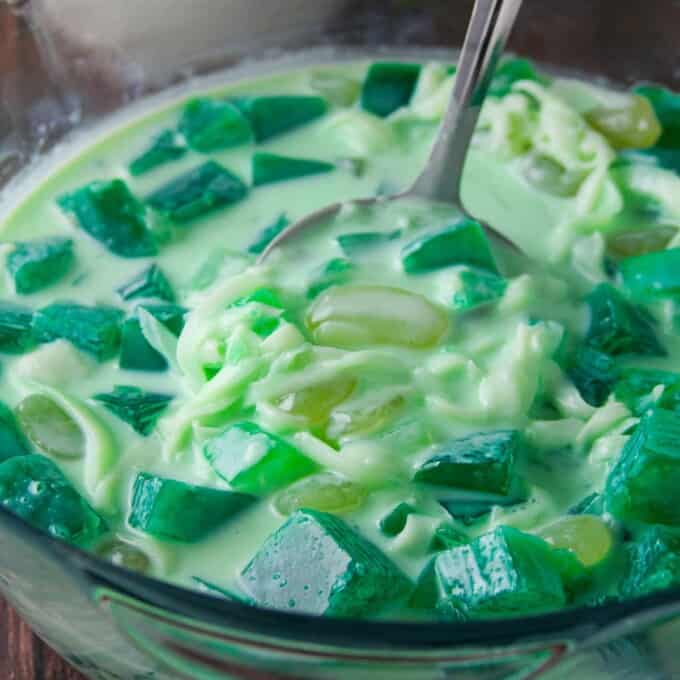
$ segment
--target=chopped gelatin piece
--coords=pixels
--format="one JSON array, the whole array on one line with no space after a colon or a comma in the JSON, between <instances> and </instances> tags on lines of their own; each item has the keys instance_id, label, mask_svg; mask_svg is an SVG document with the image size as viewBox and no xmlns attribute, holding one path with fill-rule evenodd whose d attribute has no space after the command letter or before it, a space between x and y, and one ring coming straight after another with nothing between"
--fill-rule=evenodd
<instances>
[{"instance_id":1,"label":"chopped gelatin piece","mask_svg":"<svg viewBox=\"0 0 680 680\"><path fill-rule=\"evenodd\" d=\"M134 528L161 539L185 542L197 542L216 529L233 519L241 512L251 506L257 500L252 496L235 492L192 485L177 480L162 478L148 473L139 473L135 479L128 523Z\"/></svg>"},{"instance_id":2,"label":"chopped gelatin piece","mask_svg":"<svg viewBox=\"0 0 680 680\"><path fill-rule=\"evenodd\" d=\"M623 106L612 108L605 108L599 107L589 111L584 114L588 123L605 137L615 149L641 149L653 147L658 141L662 133L662 128L650 101L641 95L632 94Z\"/></svg>"},{"instance_id":3,"label":"chopped gelatin piece","mask_svg":"<svg viewBox=\"0 0 680 680\"><path fill-rule=\"evenodd\" d=\"M342 519L326 513L310 510L300 510L290 517L284 525L267 539L260 550L242 572L242 582L246 591L260 606L319 615L343 616L347 617L378 612L382 607L407 597L412 587L411 582L382 552L352 529Z\"/></svg>"},{"instance_id":4,"label":"chopped gelatin piece","mask_svg":"<svg viewBox=\"0 0 680 680\"><path fill-rule=\"evenodd\" d=\"M18 425L13 413L4 403L0 401L0 463L16 456L26 455L31 453L30 447Z\"/></svg>"},{"instance_id":5,"label":"chopped gelatin piece","mask_svg":"<svg viewBox=\"0 0 680 680\"><path fill-rule=\"evenodd\" d=\"M620 594L625 597L638 597L664 589L680 585L680 535L677 531L658 526L647 528L627 550L625 573L619 587Z\"/></svg>"},{"instance_id":6,"label":"chopped gelatin piece","mask_svg":"<svg viewBox=\"0 0 680 680\"><path fill-rule=\"evenodd\" d=\"M362 88L361 103L363 109L380 117L386 117L393 113L400 108L407 106L410 102L421 71L421 65L413 63L401 63L379 62L371 65L368 72Z\"/></svg>"},{"instance_id":7,"label":"chopped gelatin piece","mask_svg":"<svg viewBox=\"0 0 680 680\"><path fill-rule=\"evenodd\" d=\"M525 178L531 185L540 190L556 196L566 198L575 196L584 180L584 174L566 170L562 165L548 156L533 154L528 157L526 164L523 167L523 174Z\"/></svg>"},{"instance_id":8,"label":"chopped gelatin piece","mask_svg":"<svg viewBox=\"0 0 680 680\"><path fill-rule=\"evenodd\" d=\"M166 409L174 397L168 395L148 392L137 387L129 386L115 386L113 393L104 393L95 395L93 399L102 404L119 418L128 424L138 433L143 436L148 436L153 430L158 419Z\"/></svg>"},{"instance_id":9,"label":"chopped gelatin piece","mask_svg":"<svg viewBox=\"0 0 680 680\"><path fill-rule=\"evenodd\" d=\"M336 169L334 164L323 161L284 156L261 152L254 155L252 161L252 180L255 187L278 182L291 180L330 172Z\"/></svg>"},{"instance_id":10,"label":"chopped gelatin piece","mask_svg":"<svg viewBox=\"0 0 680 680\"><path fill-rule=\"evenodd\" d=\"M188 101L184 108L178 127L184 136L189 146L196 151L207 153L245 144L253 140L253 131L248 120L233 103L204 98L196 98Z\"/></svg>"},{"instance_id":11,"label":"chopped gelatin piece","mask_svg":"<svg viewBox=\"0 0 680 680\"><path fill-rule=\"evenodd\" d=\"M123 321L121 333L121 345L119 363L120 369L150 372L162 372L168 369L168 363L164 356L151 346L143 333L139 319L134 316Z\"/></svg>"},{"instance_id":12,"label":"chopped gelatin piece","mask_svg":"<svg viewBox=\"0 0 680 680\"><path fill-rule=\"evenodd\" d=\"M545 80L538 74L530 60L519 58L510 58L503 61L496 70L489 89L489 95L500 98L505 96L511 92L514 83L525 80L537 82L545 82Z\"/></svg>"},{"instance_id":13,"label":"chopped gelatin piece","mask_svg":"<svg viewBox=\"0 0 680 680\"><path fill-rule=\"evenodd\" d=\"M430 458L420 466L414 477L415 481L437 485L482 492L504 496L509 493L515 479L515 464L522 442L520 433L515 430L500 430L491 432L483 432L452 440L438 447Z\"/></svg>"},{"instance_id":14,"label":"chopped gelatin piece","mask_svg":"<svg viewBox=\"0 0 680 680\"><path fill-rule=\"evenodd\" d=\"M88 545L101 536L107 529L105 522L78 493L53 462L40 454L14 457L0 464L0 505L17 515L33 526L47 532L54 537L79 545Z\"/></svg>"},{"instance_id":15,"label":"chopped gelatin piece","mask_svg":"<svg viewBox=\"0 0 680 680\"><path fill-rule=\"evenodd\" d=\"M181 158L186 154L188 149L178 138L174 131L170 130L165 130L158 135L152 142L149 147L132 161L129 166L129 171L132 176L139 176L167 163L172 162Z\"/></svg>"},{"instance_id":16,"label":"chopped gelatin piece","mask_svg":"<svg viewBox=\"0 0 680 680\"><path fill-rule=\"evenodd\" d=\"M657 299L676 297L680 291L680 248L671 249L625 259L619 263L619 268L626 291L634 299L647 302Z\"/></svg>"},{"instance_id":17,"label":"chopped gelatin piece","mask_svg":"<svg viewBox=\"0 0 680 680\"><path fill-rule=\"evenodd\" d=\"M119 179L106 182L96 181L58 199L59 206L65 213L73 215L81 228L115 254L127 258L154 256L158 250L154 237L148 227L145 208L142 204L130 191L125 182Z\"/></svg>"},{"instance_id":18,"label":"chopped gelatin piece","mask_svg":"<svg viewBox=\"0 0 680 680\"><path fill-rule=\"evenodd\" d=\"M208 161L171 181L154 192L146 199L148 204L159 213L178 223L190 221L212 211L235 203L243 199L248 192L247 186L235 175L215 161Z\"/></svg>"},{"instance_id":19,"label":"chopped gelatin piece","mask_svg":"<svg viewBox=\"0 0 680 680\"><path fill-rule=\"evenodd\" d=\"M596 407L602 406L607 400L618 378L618 369L616 361L613 357L592 347L585 345L578 348L569 359L566 368L567 374L585 402Z\"/></svg>"},{"instance_id":20,"label":"chopped gelatin piece","mask_svg":"<svg viewBox=\"0 0 680 680\"><path fill-rule=\"evenodd\" d=\"M602 495L598 493L591 493L578 503L567 511L569 515L601 515L604 511L604 499Z\"/></svg>"},{"instance_id":21,"label":"chopped gelatin piece","mask_svg":"<svg viewBox=\"0 0 680 680\"><path fill-rule=\"evenodd\" d=\"M497 269L487 236L479 223L470 219L464 219L456 224L437 232L426 235L405 246L402 252L402 263L405 271L412 274L430 271L456 265L467 265L480 268L493 273L497 273Z\"/></svg>"},{"instance_id":22,"label":"chopped gelatin piece","mask_svg":"<svg viewBox=\"0 0 680 680\"><path fill-rule=\"evenodd\" d=\"M446 525L441 525L436 530L433 536L431 544L431 550L437 552L450 549L468 543L469 539L465 534L452 526Z\"/></svg>"},{"instance_id":23,"label":"chopped gelatin piece","mask_svg":"<svg viewBox=\"0 0 680 680\"><path fill-rule=\"evenodd\" d=\"M13 280L16 292L20 294L30 294L43 289L62 279L71 268L75 260L73 249L73 241L66 238L55 237L32 241L16 243L14 248L6 257L6 268Z\"/></svg>"},{"instance_id":24,"label":"chopped gelatin piece","mask_svg":"<svg viewBox=\"0 0 680 680\"><path fill-rule=\"evenodd\" d=\"M79 349L92 355L99 361L105 361L116 355L119 349L121 336L122 311L111 307L97 306L90 307L73 303L57 302L37 311L33 319L33 327L36 338L42 342L50 342L61 338L67 340Z\"/></svg>"},{"instance_id":25,"label":"chopped gelatin piece","mask_svg":"<svg viewBox=\"0 0 680 680\"><path fill-rule=\"evenodd\" d=\"M327 422L333 409L351 396L357 386L357 379L352 376L340 376L331 380L315 384L296 392L287 394L277 399L276 404L279 409L296 416L304 417L309 426L322 425Z\"/></svg>"},{"instance_id":26,"label":"chopped gelatin piece","mask_svg":"<svg viewBox=\"0 0 680 680\"><path fill-rule=\"evenodd\" d=\"M329 436L336 438L359 433L366 434L378 431L390 421L406 404L406 399L400 394L371 406L363 403L352 409L335 409L331 416L331 422L328 429Z\"/></svg>"},{"instance_id":27,"label":"chopped gelatin piece","mask_svg":"<svg viewBox=\"0 0 680 680\"><path fill-rule=\"evenodd\" d=\"M275 308L282 309L283 305L280 299L278 292L269 288L263 288L257 290L252 293L238 299L231 304L230 307L234 307L243 306L250 303L258 303Z\"/></svg>"},{"instance_id":28,"label":"chopped gelatin piece","mask_svg":"<svg viewBox=\"0 0 680 680\"><path fill-rule=\"evenodd\" d=\"M680 450L677 445L680 435L680 415L657 407L645 415L626 443L617 462L608 477L605 490L606 508L615 518L657 524L680 525L680 507L675 496L680 484Z\"/></svg>"},{"instance_id":29,"label":"chopped gelatin piece","mask_svg":"<svg viewBox=\"0 0 680 680\"><path fill-rule=\"evenodd\" d=\"M654 403L655 399L653 392L659 386L666 388L680 384L680 374L671 372L652 369L628 367L622 369L614 391L616 399L624 404L637 416L644 414Z\"/></svg>"},{"instance_id":30,"label":"chopped gelatin piece","mask_svg":"<svg viewBox=\"0 0 680 680\"><path fill-rule=\"evenodd\" d=\"M225 480L236 490L261 496L266 495L317 471L317 465L280 437L263 430L256 424L249 422L243 422L228 427L222 432L205 443L204 454L218 476Z\"/></svg>"},{"instance_id":31,"label":"chopped gelatin piece","mask_svg":"<svg viewBox=\"0 0 680 680\"><path fill-rule=\"evenodd\" d=\"M287 216L282 213L276 220L262 230L257 236L254 242L248 248L248 252L254 254L258 255L264 252L271 242L288 227L291 223Z\"/></svg>"},{"instance_id":32,"label":"chopped gelatin piece","mask_svg":"<svg viewBox=\"0 0 680 680\"><path fill-rule=\"evenodd\" d=\"M33 313L30 309L11 303L0 301L0 353L19 354L27 352L35 346L36 340L33 331Z\"/></svg>"},{"instance_id":33,"label":"chopped gelatin piece","mask_svg":"<svg viewBox=\"0 0 680 680\"><path fill-rule=\"evenodd\" d=\"M508 527L500 527L478 538L468 545L461 546L439 554L435 559L434 569L441 598L440 606L442 610L450 609L466 617L525 614L557 609L565 605L567 600L560 571L554 560L552 548L542 539Z\"/></svg>"},{"instance_id":34,"label":"chopped gelatin piece","mask_svg":"<svg viewBox=\"0 0 680 680\"><path fill-rule=\"evenodd\" d=\"M116 566L147 575L151 570L151 561L147 554L135 546L127 542L116 539L112 539L104 542L98 546L95 551L99 557L110 562Z\"/></svg>"},{"instance_id":35,"label":"chopped gelatin piece","mask_svg":"<svg viewBox=\"0 0 680 680\"><path fill-rule=\"evenodd\" d=\"M445 313L422 296L398 288L375 286L348 285L333 287L321 294L310 307L306 320L308 328L312 331L315 343L350 349L379 345L387 345L420 348L432 347L438 343L449 328L449 320Z\"/></svg>"},{"instance_id":36,"label":"chopped gelatin piece","mask_svg":"<svg viewBox=\"0 0 680 680\"><path fill-rule=\"evenodd\" d=\"M680 95L668 89L659 86L649 85L635 87L635 92L650 101L663 131L657 145L662 148L676 149L680 148Z\"/></svg>"},{"instance_id":37,"label":"chopped gelatin piece","mask_svg":"<svg viewBox=\"0 0 680 680\"><path fill-rule=\"evenodd\" d=\"M358 98L361 88L361 84L356 80L346 75L340 73L327 70L322 70L312 73L310 80L310 86L327 100L331 103L337 106L346 107L352 106Z\"/></svg>"},{"instance_id":38,"label":"chopped gelatin piece","mask_svg":"<svg viewBox=\"0 0 680 680\"><path fill-rule=\"evenodd\" d=\"M400 231L395 231L391 232L361 232L341 235L336 238L337 242L344 254L349 258L359 255L367 249L374 247L383 245L399 237L401 233Z\"/></svg>"},{"instance_id":39,"label":"chopped gelatin piece","mask_svg":"<svg viewBox=\"0 0 680 680\"><path fill-rule=\"evenodd\" d=\"M235 98L230 101L249 121L255 136L255 140L259 143L293 130L302 126L325 115L328 109L327 101L319 97L309 96L265 96L252 98Z\"/></svg>"},{"instance_id":40,"label":"chopped gelatin piece","mask_svg":"<svg viewBox=\"0 0 680 680\"><path fill-rule=\"evenodd\" d=\"M343 258L334 258L323 265L315 272L311 278L307 292L308 299L315 299L320 293L333 286L342 285L348 282L350 277L350 273L354 266L350 261Z\"/></svg>"},{"instance_id":41,"label":"chopped gelatin piece","mask_svg":"<svg viewBox=\"0 0 680 680\"><path fill-rule=\"evenodd\" d=\"M643 229L620 232L609 237L607 241L607 252L617 258L628 258L663 251L677 234L679 229L675 226L665 225L651 225Z\"/></svg>"},{"instance_id":42,"label":"chopped gelatin piece","mask_svg":"<svg viewBox=\"0 0 680 680\"><path fill-rule=\"evenodd\" d=\"M570 550L586 568L593 568L604 563L613 551L616 541L615 537L611 529L601 518L587 514L581 514L563 518L544 528L539 532L539 536L555 547Z\"/></svg>"},{"instance_id":43,"label":"chopped gelatin piece","mask_svg":"<svg viewBox=\"0 0 680 680\"><path fill-rule=\"evenodd\" d=\"M320 473L300 480L284 490L276 497L274 504L277 511L284 515L290 515L298 510L307 508L313 510L338 514L350 512L359 508L364 502L368 494L364 488L353 482L346 480L331 473Z\"/></svg>"},{"instance_id":44,"label":"chopped gelatin piece","mask_svg":"<svg viewBox=\"0 0 680 680\"><path fill-rule=\"evenodd\" d=\"M666 352L655 334L652 320L645 310L630 303L611 284L601 283L587 297L591 318L586 340L590 346L612 356L631 354L658 356L665 356Z\"/></svg>"},{"instance_id":45,"label":"chopped gelatin piece","mask_svg":"<svg viewBox=\"0 0 680 680\"><path fill-rule=\"evenodd\" d=\"M453 308L460 311L468 311L496 301L502 298L507 287L506 280L497 275L481 270L466 269L460 273L461 288L455 292L452 302Z\"/></svg>"},{"instance_id":46,"label":"chopped gelatin piece","mask_svg":"<svg viewBox=\"0 0 680 680\"><path fill-rule=\"evenodd\" d=\"M185 318L188 312L186 308L177 305L167 304L142 304L138 309L143 309L148 312L167 328L176 336L180 336L185 324Z\"/></svg>"},{"instance_id":47,"label":"chopped gelatin piece","mask_svg":"<svg viewBox=\"0 0 680 680\"><path fill-rule=\"evenodd\" d=\"M33 445L42 452L58 458L71 459L82 458L85 454L85 437L80 427L74 420L63 408L47 395L41 394L32 394L22 400L16 408L17 418L24 432Z\"/></svg>"},{"instance_id":48,"label":"chopped gelatin piece","mask_svg":"<svg viewBox=\"0 0 680 680\"><path fill-rule=\"evenodd\" d=\"M142 298L156 298L170 302L174 302L175 296L169 281L161 269L156 264L152 264L141 272L131 280L116 290L122 300L128 300Z\"/></svg>"},{"instance_id":49,"label":"chopped gelatin piece","mask_svg":"<svg viewBox=\"0 0 680 680\"><path fill-rule=\"evenodd\" d=\"M495 507L506 507L516 505L523 502L522 498L516 497L507 498L491 496L481 498L472 498L468 499L462 498L445 498L439 500L440 505L450 514L452 518L468 526L489 515Z\"/></svg>"},{"instance_id":50,"label":"chopped gelatin piece","mask_svg":"<svg viewBox=\"0 0 680 680\"><path fill-rule=\"evenodd\" d=\"M435 569L435 557L432 557L428 562L419 575L416 581L415 587L408 601L408 607L412 609L421 610L435 610L440 597L439 585Z\"/></svg>"},{"instance_id":51,"label":"chopped gelatin piece","mask_svg":"<svg viewBox=\"0 0 680 680\"><path fill-rule=\"evenodd\" d=\"M379 522L379 527L382 533L390 537L394 537L403 531L408 520L409 515L414 514L416 511L414 507L406 502L402 502L395 507L385 516Z\"/></svg>"}]
</instances>

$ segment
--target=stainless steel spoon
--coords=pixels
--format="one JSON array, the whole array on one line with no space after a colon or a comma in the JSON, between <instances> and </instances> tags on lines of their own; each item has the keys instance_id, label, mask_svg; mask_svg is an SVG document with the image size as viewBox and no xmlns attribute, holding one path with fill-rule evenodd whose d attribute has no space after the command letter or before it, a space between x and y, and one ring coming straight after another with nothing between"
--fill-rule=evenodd
<instances>
[{"instance_id":1,"label":"stainless steel spoon","mask_svg":"<svg viewBox=\"0 0 680 680\"><path fill-rule=\"evenodd\" d=\"M476 0L460 58L450 104L426 167L409 190L391 197L374 197L351 201L363 205L368 205L417 197L433 202L453 204L466 214L460 195L462 174L470 142L495 69L516 19L523 0ZM338 203L323 208L290 225L271 241L258 260L262 262L279 246L304 230L310 229L329 219L339 212L344 204ZM482 225L488 234L519 250L518 246L487 225Z\"/></svg>"}]
</instances>

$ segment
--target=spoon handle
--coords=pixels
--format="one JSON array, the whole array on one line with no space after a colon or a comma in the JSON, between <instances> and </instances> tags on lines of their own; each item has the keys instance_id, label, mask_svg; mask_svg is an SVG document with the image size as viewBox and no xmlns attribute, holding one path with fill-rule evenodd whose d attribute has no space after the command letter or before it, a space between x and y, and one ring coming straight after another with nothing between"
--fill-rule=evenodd
<instances>
[{"instance_id":1,"label":"spoon handle","mask_svg":"<svg viewBox=\"0 0 680 680\"><path fill-rule=\"evenodd\" d=\"M461 179L469 145L485 98L497 64L516 19L523 0L476 0L472 16L460 57L451 100L430 158L424 170L408 193L432 201L452 203L462 206L460 195Z\"/></svg>"}]
</instances>

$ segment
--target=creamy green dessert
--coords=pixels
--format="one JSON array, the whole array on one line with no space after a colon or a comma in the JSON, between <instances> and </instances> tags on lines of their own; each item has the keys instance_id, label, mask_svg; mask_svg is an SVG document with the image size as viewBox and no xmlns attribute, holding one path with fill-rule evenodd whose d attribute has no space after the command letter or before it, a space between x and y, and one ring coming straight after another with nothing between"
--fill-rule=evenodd
<instances>
[{"instance_id":1,"label":"creamy green dessert","mask_svg":"<svg viewBox=\"0 0 680 680\"><path fill-rule=\"evenodd\" d=\"M680 432L680 351L677 295L680 290L680 96L652 85L625 92L540 74L525 60L509 59L497 71L469 156L462 188L465 207L520 247L488 238L480 224L447 206L415 201L360 207L349 199L395 193L408 186L424 165L452 88L456 67L439 63L376 62L313 66L180 97L168 107L147 109L78 151L45 176L31 175L3 217L4 292L0 306L0 503L35 526L133 570L249 604L320 615L457 620L530 614L650 592L680 581L680 514L672 496L680 480L677 437ZM261 265L256 258L285 226L326 204L347 202L329 223L287 242Z\"/></svg>"}]
</instances>

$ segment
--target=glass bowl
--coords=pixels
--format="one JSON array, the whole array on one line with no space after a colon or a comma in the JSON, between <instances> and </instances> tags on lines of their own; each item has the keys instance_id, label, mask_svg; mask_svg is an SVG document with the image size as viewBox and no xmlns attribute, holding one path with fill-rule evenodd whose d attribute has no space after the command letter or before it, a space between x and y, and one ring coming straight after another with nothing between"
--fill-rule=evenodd
<instances>
[{"instance_id":1,"label":"glass bowl","mask_svg":"<svg viewBox=\"0 0 680 680\"><path fill-rule=\"evenodd\" d=\"M680 675L680 662L673 646L680 643L680 589L629 601L527 618L465 623L393 623L334 620L257 609L180 588L118 568L45 536L5 511L0 511L0 590L39 634L88 677L106 680L144 680L174 678L281 680L335 678L407 680L557 678L578 673L585 678L671 678ZM315 48L314 58L327 60L345 54L413 53L421 48L453 51L461 42L472 4L471 0L205 0L118 0L114 4L81 0L37 0L27 2L0 0L0 206L11 198L23 168L49 157L50 148L134 101L223 68L236 75L244 69L281 68L297 55ZM604 77L623 86L641 80L658 81L680 91L677 49L680 4L674 0L621 1L613 0L526 0L510 49L555 69Z\"/></svg>"}]
</instances>

